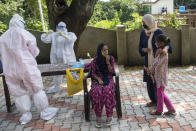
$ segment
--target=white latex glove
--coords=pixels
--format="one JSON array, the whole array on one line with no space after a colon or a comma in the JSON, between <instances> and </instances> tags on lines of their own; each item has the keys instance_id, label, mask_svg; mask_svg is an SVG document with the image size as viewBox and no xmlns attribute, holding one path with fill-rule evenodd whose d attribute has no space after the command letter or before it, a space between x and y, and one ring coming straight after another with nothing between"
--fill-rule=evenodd
<instances>
[{"instance_id":1,"label":"white latex glove","mask_svg":"<svg viewBox=\"0 0 196 131\"><path fill-rule=\"evenodd\" d=\"M53 30L49 30L47 33L48 36L50 34L53 33Z\"/></svg>"},{"instance_id":2,"label":"white latex glove","mask_svg":"<svg viewBox=\"0 0 196 131\"><path fill-rule=\"evenodd\" d=\"M49 30L48 33L53 33L54 31L53 30Z\"/></svg>"},{"instance_id":3,"label":"white latex glove","mask_svg":"<svg viewBox=\"0 0 196 131\"><path fill-rule=\"evenodd\" d=\"M64 34L60 32L59 31L58 35L64 37L66 40L67 38L68 37Z\"/></svg>"}]
</instances>

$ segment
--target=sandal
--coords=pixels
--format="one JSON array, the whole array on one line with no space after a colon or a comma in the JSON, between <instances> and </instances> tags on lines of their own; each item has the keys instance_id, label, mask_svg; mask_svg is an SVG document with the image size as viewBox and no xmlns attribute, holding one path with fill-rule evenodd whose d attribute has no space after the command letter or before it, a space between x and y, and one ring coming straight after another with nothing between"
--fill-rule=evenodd
<instances>
[{"instance_id":1,"label":"sandal","mask_svg":"<svg viewBox=\"0 0 196 131\"><path fill-rule=\"evenodd\" d=\"M105 125L108 126L112 125L111 124L112 118L108 119L106 119Z\"/></svg>"},{"instance_id":2,"label":"sandal","mask_svg":"<svg viewBox=\"0 0 196 131\"><path fill-rule=\"evenodd\" d=\"M162 113L155 110L153 110L149 113L152 115L162 115Z\"/></svg>"},{"instance_id":3,"label":"sandal","mask_svg":"<svg viewBox=\"0 0 196 131\"><path fill-rule=\"evenodd\" d=\"M175 109L171 110L167 112L164 113L164 115L175 115L176 113Z\"/></svg>"},{"instance_id":4,"label":"sandal","mask_svg":"<svg viewBox=\"0 0 196 131\"><path fill-rule=\"evenodd\" d=\"M96 120L96 126L95 124L96 128L101 128L101 120L99 121L100 120Z\"/></svg>"},{"instance_id":5,"label":"sandal","mask_svg":"<svg viewBox=\"0 0 196 131\"><path fill-rule=\"evenodd\" d=\"M156 106L156 103L152 102L150 102L146 104L146 107L151 107Z\"/></svg>"}]
</instances>

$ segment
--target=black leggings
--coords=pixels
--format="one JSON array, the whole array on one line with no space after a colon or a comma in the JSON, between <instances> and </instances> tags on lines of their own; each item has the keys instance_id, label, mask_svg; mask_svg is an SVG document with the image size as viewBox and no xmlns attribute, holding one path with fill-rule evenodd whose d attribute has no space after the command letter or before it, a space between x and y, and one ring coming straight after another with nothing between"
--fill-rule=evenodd
<instances>
[{"instance_id":1,"label":"black leggings","mask_svg":"<svg viewBox=\"0 0 196 131\"><path fill-rule=\"evenodd\" d=\"M148 79L147 84L147 89L150 100L154 103L157 103L157 94L156 83L153 83L151 79Z\"/></svg>"}]
</instances>

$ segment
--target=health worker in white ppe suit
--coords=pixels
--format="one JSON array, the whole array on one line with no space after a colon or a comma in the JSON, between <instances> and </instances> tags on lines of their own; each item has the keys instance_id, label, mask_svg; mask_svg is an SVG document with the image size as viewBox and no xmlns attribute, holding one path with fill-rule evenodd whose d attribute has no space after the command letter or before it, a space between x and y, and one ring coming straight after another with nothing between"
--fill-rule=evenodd
<instances>
[{"instance_id":1,"label":"health worker in white ppe suit","mask_svg":"<svg viewBox=\"0 0 196 131\"><path fill-rule=\"evenodd\" d=\"M30 111L31 103L30 94L32 94L33 101L36 107L40 113L40 118L44 120L49 120L55 116L58 110L58 108L49 107L47 96L43 90L43 86L42 79L40 71L37 67L37 63L35 57L39 55L39 50L37 46L36 39L32 34L25 29L25 22L22 17L17 14L15 14L10 21L9 25L9 29L0 37L0 48L1 58L3 65L3 70L9 90L10 94L14 96L15 104L17 108L22 114L20 118L21 124L26 124L32 119L32 115Z\"/></svg>"},{"instance_id":2,"label":"health worker in white ppe suit","mask_svg":"<svg viewBox=\"0 0 196 131\"><path fill-rule=\"evenodd\" d=\"M50 56L50 60L51 64L67 64L76 62L76 59L74 49L74 42L75 42L77 38L75 34L75 33L67 31L66 24L63 22L59 22L59 23L56 27L56 32L51 31L51 30L47 33L42 34L41 36L41 40L45 43L52 43L51 48ZM62 75L60 76L54 76L53 80L54 84L54 86L50 87L47 93L54 93L60 90L60 84L61 86L63 76Z\"/></svg>"}]
</instances>

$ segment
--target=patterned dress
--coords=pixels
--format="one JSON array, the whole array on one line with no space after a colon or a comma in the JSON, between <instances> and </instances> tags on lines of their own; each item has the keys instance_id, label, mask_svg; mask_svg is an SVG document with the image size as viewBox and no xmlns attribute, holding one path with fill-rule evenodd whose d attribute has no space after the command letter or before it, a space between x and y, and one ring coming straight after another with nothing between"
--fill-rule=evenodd
<instances>
[{"instance_id":1,"label":"patterned dress","mask_svg":"<svg viewBox=\"0 0 196 131\"><path fill-rule=\"evenodd\" d=\"M159 87L162 86L166 87L168 83L168 54L166 55L158 55L155 59L153 65L155 71L155 75L154 75L156 82L157 86L156 84L157 88L161 88Z\"/></svg>"},{"instance_id":2,"label":"patterned dress","mask_svg":"<svg viewBox=\"0 0 196 131\"><path fill-rule=\"evenodd\" d=\"M165 104L168 110L169 111L174 110L174 107L167 95L166 95L164 91L166 86L167 86L168 82L168 54L164 55L158 55L155 59L153 65L155 73L154 75L155 77L157 88L157 99L158 97L157 106L157 111L161 113L163 112L163 105Z\"/></svg>"},{"instance_id":3,"label":"patterned dress","mask_svg":"<svg viewBox=\"0 0 196 131\"><path fill-rule=\"evenodd\" d=\"M100 85L99 84L95 77L96 76L103 78L103 76L99 70L97 63L97 58L96 56L92 62L92 86L91 91L92 101L94 108L95 113L97 117L101 117L103 107L105 104L106 112L107 117L112 117L113 113L113 108L114 108L116 104L115 98L115 85L112 74L114 73L114 58L110 56L111 60L112 71L108 73L109 84L104 86Z\"/></svg>"}]
</instances>

